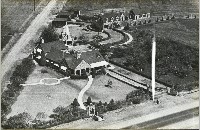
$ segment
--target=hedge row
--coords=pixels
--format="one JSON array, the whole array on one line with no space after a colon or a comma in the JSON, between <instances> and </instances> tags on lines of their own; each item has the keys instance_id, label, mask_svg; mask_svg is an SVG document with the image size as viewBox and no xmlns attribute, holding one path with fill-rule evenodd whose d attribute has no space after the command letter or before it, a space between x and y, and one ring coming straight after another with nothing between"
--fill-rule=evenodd
<instances>
[{"instance_id":1,"label":"hedge row","mask_svg":"<svg viewBox=\"0 0 200 130\"><path fill-rule=\"evenodd\" d=\"M33 61L30 56L28 57L23 59L21 63L15 69L10 79L11 84L9 84L7 85L7 89L2 93L1 100L1 118L2 128L5 122L6 124L6 115L11 112L11 107L17 99L17 98L22 90L23 90L24 86L20 85L24 83L26 83L25 82L30 74L32 73L35 67L35 65Z\"/></svg>"},{"instance_id":2,"label":"hedge row","mask_svg":"<svg viewBox=\"0 0 200 130\"><path fill-rule=\"evenodd\" d=\"M115 65L125 69L132 72L142 76L146 78L151 80L152 79L151 76L149 76L145 74L130 68L126 67L125 66L115 62L111 60L109 62ZM172 87L172 85L166 83L157 79L155 79L155 81L168 87Z\"/></svg>"}]
</instances>

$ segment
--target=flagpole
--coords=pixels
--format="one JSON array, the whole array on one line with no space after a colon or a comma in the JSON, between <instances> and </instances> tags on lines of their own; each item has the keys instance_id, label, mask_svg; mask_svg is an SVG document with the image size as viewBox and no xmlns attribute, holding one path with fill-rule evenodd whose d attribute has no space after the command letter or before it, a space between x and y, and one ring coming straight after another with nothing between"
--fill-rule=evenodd
<instances>
[{"instance_id":1,"label":"flagpole","mask_svg":"<svg viewBox=\"0 0 200 130\"><path fill-rule=\"evenodd\" d=\"M154 102L155 96L155 64L156 50L156 44L155 31L154 32L152 44L152 96Z\"/></svg>"}]
</instances>

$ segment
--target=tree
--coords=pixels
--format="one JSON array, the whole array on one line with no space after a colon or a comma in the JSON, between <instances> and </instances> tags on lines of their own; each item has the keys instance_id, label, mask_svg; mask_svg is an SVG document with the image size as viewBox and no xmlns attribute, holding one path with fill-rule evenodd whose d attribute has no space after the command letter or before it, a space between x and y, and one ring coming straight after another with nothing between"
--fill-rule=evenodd
<instances>
[{"instance_id":1,"label":"tree","mask_svg":"<svg viewBox=\"0 0 200 130\"><path fill-rule=\"evenodd\" d=\"M103 29L103 20L101 16L99 15L95 15L93 19L93 22L91 23L91 27L96 31L98 32L98 36L100 31L101 32Z\"/></svg>"},{"instance_id":2,"label":"tree","mask_svg":"<svg viewBox=\"0 0 200 130\"><path fill-rule=\"evenodd\" d=\"M100 100L98 104L96 105L101 106L103 105L103 104Z\"/></svg>"},{"instance_id":3,"label":"tree","mask_svg":"<svg viewBox=\"0 0 200 130\"><path fill-rule=\"evenodd\" d=\"M113 99L111 99L107 107L109 111L110 110L111 111L116 109L116 107L115 103Z\"/></svg>"},{"instance_id":4,"label":"tree","mask_svg":"<svg viewBox=\"0 0 200 130\"><path fill-rule=\"evenodd\" d=\"M88 97L87 102L86 101L87 105L90 105L92 102L91 97Z\"/></svg>"},{"instance_id":5,"label":"tree","mask_svg":"<svg viewBox=\"0 0 200 130\"><path fill-rule=\"evenodd\" d=\"M53 26L50 24L49 26L45 28L41 35L42 38L44 39L45 43L54 41L59 40L59 36L56 32Z\"/></svg>"},{"instance_id":6,"label":"tree","mask_svg":"<svg viewBox=\"0 0 200 130\"><path fill-rule=\"evenodd\" d=\"M73 103L70 104L74 107L80 106L77 99L75 98L73 102Z\"/></svg>"},{"instance_id":7,"label":"tree","mask_svg":"<svg viewBox=\"0 0 200 130\"><path fill-rule=\"evenodd\" d=\"M28 121L32 120L31 119L31 117L28 113L24 112L22 113L21 113L17 115L15 115L11 117L7 120L5 128L6 127L8 129L14 129L25 128L29 128Z\"/></svg>"}]
</instances>

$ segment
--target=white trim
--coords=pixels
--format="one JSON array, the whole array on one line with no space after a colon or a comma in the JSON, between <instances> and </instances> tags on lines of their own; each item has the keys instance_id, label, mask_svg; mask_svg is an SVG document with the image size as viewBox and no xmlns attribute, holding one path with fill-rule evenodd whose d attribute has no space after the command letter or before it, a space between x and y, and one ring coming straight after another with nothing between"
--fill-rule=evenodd
<instances>
[{"instance_id":1,"label":"white trim","mask_svg":"<svg viewBox=\"0 0 200 130\"><path fill-rule=\"evenodd\" d=\"M67 67L63 66L61 66L62 71L63 70L67 70Z\"/></svg>"},{"instance_id":2,"label":"white trim","mask_svg":"<svg viewBox=\"0 0 200 130\"><path fill-rule=\"evenodd\" d=\"M42 49L38 48L37 49L36 51L40 53L42 52Z\"/></svg>"},{"instance_id":3,"label":"white trim","mask_svg":"<svg viewBox=\"0 0 200 130\"><path fill-rule=\"evenodd\" d=\"M36 53L36 48L34 48L34 53Z\"/></svg>"},{"instance_id":4,"label":"white trim","mask_svg":"<svg viewBox=\"0 0 200 130\"><path fill-rule=\"evenodd\" d=\"M58 67L59 67L59 65L55 63L53 64Z\"/></svg>"},{"instance_id":5,"label":"white trim","mask_svg":"<svg viewBox=\"0 0 200 130\"><path fill-rule=\"evenodd\" d=\"M40 59L41 59L41 56L38 56L35 58Z\"/></svg>"},{"instance_id":6,"label":"white trim","mask_svg":"<svg viewBox=\"0 0 200 130\"><path fill-rule=\"evenodd\" d=\"M105 66L109 64L109 63L105 61L100 61L102 62L98 62L90 64L91 68L103 66L105 65Z\"/></svg>"}]
</instances>

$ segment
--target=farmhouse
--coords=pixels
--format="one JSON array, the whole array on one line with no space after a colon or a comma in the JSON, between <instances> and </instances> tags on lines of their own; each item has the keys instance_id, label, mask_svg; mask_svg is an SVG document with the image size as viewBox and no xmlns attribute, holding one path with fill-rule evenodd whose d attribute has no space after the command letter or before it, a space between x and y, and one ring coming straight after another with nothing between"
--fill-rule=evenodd
<instances>
[{"instance_id":1,"label":"farmhouse","mask_svg":"<svg viewBox=\"0 0 200 130\"><path fill-rule=\"evenodd\" d=\"M52 25L57 27L64 26L67 21L69 22L70 21L75 21L79 20L79 16L81 15L80 10L68 11L70 10L67 11L59 12L56 17L52 22Z\"/></svg>"},{"instance_id":2,"label":"farmhouse","mask_svg":"<svg viewBox=\"0 0 200 130\"><path fill-rule=\"evenodd\" d=\"M44 43L44 40L41 40L41 43L37 45L34 49L32 53L33 59L36 61L41 65L47 66L52 68L66 75L84 75L89 74L92 72L100 71L103 68L109 67L109 63L105 61L103 57L98 50L88 49L81 49L81 47L80 46L77 50L77 46L73 46L73 41L70 35L69 29L67 24L63 27L62 38L60 40L47 43Z\"/></svg>"}]
</instances>

